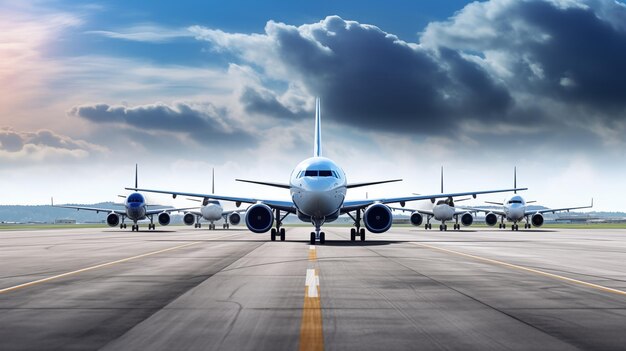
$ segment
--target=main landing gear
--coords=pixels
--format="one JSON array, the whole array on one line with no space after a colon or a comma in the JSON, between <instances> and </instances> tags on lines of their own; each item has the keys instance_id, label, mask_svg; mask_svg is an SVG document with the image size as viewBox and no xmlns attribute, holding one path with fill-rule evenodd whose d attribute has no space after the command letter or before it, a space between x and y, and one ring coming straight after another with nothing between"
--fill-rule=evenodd
<instances>
[{"instance_id":1,"label":"main landing gear","mask_svg":"<svg viewBox=\"0 0 626 351\"><path fill-rule=\"evenodd\" d=\"M356 241L356 237L359 236L361 241L365 241L366 236L365 233L365 229L360 227L361 219L361 210L359 209L357 210L356 211L356 217L353 217L350 213L346 213L354 220L354 224L355 228L351 228L350 232L351 236L351 241Z\"/></svg>"},{"instance_id":2,"label":"main landing gear","mask_svg":"<svg viewBox=\"0 0 626 351\"><path fill-rule=\"evenodd\" d=\"M276 228L272 228L271 231L271 241L276 241L276 238L279 237L281 241L285 241L285 229L281 228L283 220L289 215L289 211L283 216L281 218L281 213L279 209L276 209L275 212Z\"/></svg>"},{"instance_id":3,"label":"main landing gear","mask_svg":"<svg viewBox=\"0 0 626 351\"><path fill-rule=\"evenodd\" d=\"M432 224L430 223L430 219L432 218L431 216L427 216L426 220L425 229L425 230L429 230L432 229Z\"/></svg>"},{"instance_id":4,"label":"main landing gear","mask_svg":"<svg viewBox=\"0 0 626 351\"><path fill-rule=\"evenodd\" d=\"M120 225L120 229L126 229L127 227L128 226L124 223L123 223L121 224Z\"/></svg>"}]
</instances>

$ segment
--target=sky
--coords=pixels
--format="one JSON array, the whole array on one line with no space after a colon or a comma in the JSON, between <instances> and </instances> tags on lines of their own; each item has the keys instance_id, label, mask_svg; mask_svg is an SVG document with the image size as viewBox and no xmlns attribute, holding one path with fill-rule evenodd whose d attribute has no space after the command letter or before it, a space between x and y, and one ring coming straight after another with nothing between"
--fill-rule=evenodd
<instances>
[{"instance_id":1,"label":"sky","mask_svg":"<svg viewBox=\"0 0 626 351\"><path fill-rule=\"evenodd\" d=\"M191 192L210 192L210 169L215 168L217 194L287 199L287 191L234 182L235 178L287 182L294 165L312 155L315 96L322 100L324 155L338 162L352 182L401 178L403 182L350 190L347 198L439 193L439 168L445 167L445 191L466 191L511 187L514 167L518 168L518 186L528 187L525 198L550 207L587 205L593 196L596 210L625 211L626 129L626 6L622 1L588 0L395 1L377 2L347 1L286 2L282 1L129 1L83 2L55 0L0 1L0 204L47 204L53 195L56 203L87 203L116 200L133 182L134 164L139 164L139 186ZM151 195L149 201L184 206L184 201ZM476 199L498 201L504 196L497 194Z\"/></svg>"}]
</instances>

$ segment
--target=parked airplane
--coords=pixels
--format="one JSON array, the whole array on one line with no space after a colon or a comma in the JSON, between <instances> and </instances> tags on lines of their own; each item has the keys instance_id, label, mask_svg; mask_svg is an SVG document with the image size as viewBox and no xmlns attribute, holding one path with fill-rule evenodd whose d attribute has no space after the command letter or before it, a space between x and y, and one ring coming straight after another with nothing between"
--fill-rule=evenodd
<instances>
[{"instance_id":1,"label":"parked airplane","mask_svg":"<svg viewBox=\"0 0 626 351\"><path fill-rule=\"evenodd\" d=\"M256 233L264 233L271 230L271 239L275 241L278 234L281 240L285 240L285 229L281 228L284 218L290 214L296 214L301 221L313 223L315 229L310 236L311 245L316 242L325 243L325 233L321 231L322 224L336 220L341 214L348 214L354 221L355 228L351 228L351 241L356 240L356 236L360 237L361 241L365 241L365 229L360 227L362 217L365 226L371 233L383 233L392 226L392 214L388 203L399 203L403 208L406 201L410 201L454 197L468 195L477 195L475 191L458 193L413 196L345 201L347 189L371 185L400 181L401 179L356 183L347 183L345 172L333 161L322 156L321 123L320 100L316 99L314 155L298 164L292 172L288 184L236 179L239 181L276 187L290 190L291 201L285 201L194 193L148 189L126 188L131 190L170 194L176 197L177 195L237 202L237 207L244 203L252 204L246 210L245 222L249 230ZM490 193L512 191L517 189L490 190L482 193ZM286 214L281 216L281 211Z\"/></svg>"},{"instance_id":2,"label":"parked airplane","mask_svg":"<svg viewBox=\"0 0 626 351\"><path fill-rule=\"evenodd\" d=\"M593 208L593 199L591 199L591 206L586 206L574 207L551 209L531 210L527 208L527 204L536 201L530 201L526 202L522 196L518 195L515 191L513 196L507 199L503 202L494 202L486 201L486 203L503 206L502 210L498 210L471 208L467 208L467 210L486 213L485 222L490 226L494 226L498 221L498 217L500 217L499 229L503 229L507 228L504 222L505 219L514 223L510 226L513 231L517 231L519 228L517 223L525 219L526 222L524 226L525 230L533 227L531 226L540 227L544 224L544 213L567 211L578 209ZM517 185L516 178L516 166L514 169L514 189Z\"/></svg>"},{"instance_id":3,"label":"parked airplane","mask_svg":"<svg viewBox=\"0 0 626 351\"><path fill-rule=\"evenodd\" d=\"M455 208L453 197L449 197L442 200L438 200L431 210L410 209L402 208L392 208L395 210L411 212L410 221L414 226L420 226L423 221L423 217L426 216L425 230L432 229L432 225L429 221L433 218L441 222L439 229L441 231L447 231L446 221L456 220L453 226L454 230L460 230L461 224L465 226L470 226L473 222L473 216L468 210ZM444 193L444 180L443 167L441 167L441 193ZM457 202L468 200L471 198L456 199ZM473 194L480 194L483 192L477 192Z\"/></svg>"},{"instance_id":4,"label":"parked airplane","mask_svg":"<svg viewBox=\"0 0 626 351\"><path fill-rule=\"evenodd\" d=\"M219 201L213 200L209 197L206 197L201 200L190 198L187 200L202 202L202 205L199 210L189 211L184 213L183 220L186 225L190 225L194 224L194 228L201 228L200 220L203 219L209 222L209 229L214 231L215 227L214 222L224 218L223 229L229 229L230 224L236 225L240 223L241 219L240 212L245 212L242 210L224 211ZM212 190L211 194L215 194L214 169L212 169Z\"/></svg>"},{"instance_id":5,"label":"parked airplane","mask_svg":"<svg viewBox=\"0 0 626 351\"><path fill-rule=\"evenodd\" d=\"M135 192L125 197L124 210L101 208L86 207L80 206L56 205L52 202L53 207L76 209L77 210L95 211L96 213L103 212L109 213L106 218L107 224L112 227L119 225L121 229L125 229L126 225L123 221L127 218L133 221L132 231L139 231L139 226L137 222L148 218L150 222L148 229L155 230L154 217L156 214L158 222L161 226L165 226L169 224L171 219L169 214L172 212L185 210L189 208L171 208L149 209L144 196L140 192ZM136 164L135 177L135 187L138 187L138 170Z\"/></svg>"}]
</instances>

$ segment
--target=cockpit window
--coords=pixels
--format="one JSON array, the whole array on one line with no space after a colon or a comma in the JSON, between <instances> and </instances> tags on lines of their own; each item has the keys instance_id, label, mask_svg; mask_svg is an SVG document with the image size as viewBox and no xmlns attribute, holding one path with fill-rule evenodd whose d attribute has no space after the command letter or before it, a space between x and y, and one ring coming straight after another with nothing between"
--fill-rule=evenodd
<instances>
[{"instance_id":1,"label":"cockpit window","mask_svg":"<svg viewBox=\"0 0 626 351\"><path fill-rule=\"evenodd\" d=\"M332 177L333 175L331 171L329 170L320 170L319 172L319 176L322 177Z\"/></svg>"},{"instance_id":2,"label":"cockpit window","mask_svg":"<svg viewBox=\"0 0 626 351\"><path fill-rule=\"evenodd\" d=\"M307 170L304 172L304 176L310 177L314 177L318 176L318 171L316 170Z\"/></svg>"},{"instance_id":3,"label":"cockpit window","mask_svg":"<svg viewBox=\"0 0 626 351\"><path fill-rule=\"evenodd\" d=\"M306 170L299 173L298 178L305 177L332 177L339 178L336 172L331 170Z\"/></svg>"},{"instance_id":4,"label":"cockpit window","mask_svg":"<svg viewBox=\"0 0 626 351\"><path fill-rule=\"evenodd\" d=\"M130 195L129 195L127 200L129 204L130 203L140 203L144 202L144 199L142 195L138 193L134 193Z\"/></svg>"},{"instance_id":5,"label":"cockpit window","mask_svg":"<svg viewBox=\"0 0 626 351\"><path fill-rule=\"evenodd\" d=\"M511 204L520 204L523 202L520 200L509 200L508 203Z\"/></svg>"}]
</instances>

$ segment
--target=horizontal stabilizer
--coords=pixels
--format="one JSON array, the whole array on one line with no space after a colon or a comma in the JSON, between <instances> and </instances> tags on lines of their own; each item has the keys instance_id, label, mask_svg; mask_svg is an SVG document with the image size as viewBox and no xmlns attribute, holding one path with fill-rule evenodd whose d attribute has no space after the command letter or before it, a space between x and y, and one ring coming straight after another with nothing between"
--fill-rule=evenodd
<instances>
[{"instance_id":1,"label":"horizontal stabilizer","mask_svg":"<svg viewBox=\"0 0 626 351\"><path fill-rule=\"evenodd\" d=\"M347 188L354 188L372 185L382 184L386 183L402 181L402 179L393 179L395 180L391 180L377 181L369 182L357 183L347 184Z\"/></svg>"},{"instance_id":2,"label":"horizontal stabilizer","mask_svg":"<svg viewBox=\"0 0 626 351\"><path fill-rule=\"evenodd\" d=\"M290 185L288 184L280 183L268 182L254 181L250 180L236 179L236 181L250 183L262 185L270 186L279 188L290 189Z\"/></svg>"}]
</instances>

